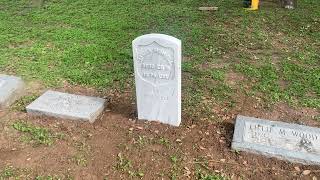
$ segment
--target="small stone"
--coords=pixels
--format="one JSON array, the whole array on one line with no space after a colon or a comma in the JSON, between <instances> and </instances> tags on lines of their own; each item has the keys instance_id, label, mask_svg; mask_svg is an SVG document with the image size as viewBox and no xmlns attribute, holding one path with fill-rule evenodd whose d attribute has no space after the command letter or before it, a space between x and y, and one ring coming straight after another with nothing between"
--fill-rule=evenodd
<instances>
[{"instance_id":1,"label":"small stone","mask_svg":"<svg viewBox=\"0 0 320 180\"><path fill-rule=\"evenodd\" d=\"M221 162L225 162L227 160L225 159L220 159Z\"/></svg>"},{"instance_id":2,"label":"small stone","mask_svg":"<svg viewBox=\"0 0 320 180\"><path fill-rule=\"evenodd\" d=\"M205 150L206 148L202 146L200 146L199 147L201 150Z\"/></svg>"},{"instance_id":3,"label":"small stone","mask_svg":"<svg viewBox=\"0 0 320 180\"><path fill-rule=\"evenodd\" d=\"M304 175L305 175L305 176L310 174L312 172L309 170L305 170L301 173Z\"/></svg>"},{"instance_id":4,"label":"small stone","mask_svg":"<svg viewBox=\"0 0 320 180\"><path fill-rule=\"evenodd\" d=\"M144 128L139 126L135 127L140 130L143 130Z\"/></svg>"},{"instance_id":5,"label":"small stone","mask_svg":"<svg viewBox=\"0 0 320 180\"><path fill-rule=\"evenodd\" d=\"M181 143L183 141L180 139L176 139L176 143L177 142Z\"/></svg>"}]
</instances>

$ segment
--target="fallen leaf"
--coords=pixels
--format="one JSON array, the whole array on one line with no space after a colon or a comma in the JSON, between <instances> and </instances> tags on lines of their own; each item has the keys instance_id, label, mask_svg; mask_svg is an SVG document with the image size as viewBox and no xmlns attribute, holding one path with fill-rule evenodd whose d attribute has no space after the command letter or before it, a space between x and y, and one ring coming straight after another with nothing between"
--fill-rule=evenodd
<instances>
[{"instance_id":1,"label":"fallen leaf","mask_svg":"<svg viewBox=\"0 0 320 180\"><path fill-rule=\"evenodd\" d=\"M299 172L302 170L297 166L293 168L295 169L295 170Z\"/></svg>"},{"instance_id":2,"label":"fallen leaf","mask_svg":"<svg viewBox=\"0 0 320 180\"><path fill-rule=\"evenodd\" d=\"M304 175L308 175L312 172L309 170L305 170L301 173Z\"/></svg>"},{"instance_id":3,"label":"fallen leaf","mask_svg":"<svg viewBox=\"0 0 320 180\"><path fill-rule=\"evenodd\" d=\"M191 172L188 167L184 167L184 175L188 177L190 177L191 173Z\"/></svg>"},{"instance_id":4,"label":"fallen leaf","mask_svg":"<svg viewBox=\"0 0 320 180\"><path fill-rule=\"evenodd\" d=\"M212 168L213 166L214 168L214 163L213 162L209 162L208 165L208 166Z\"/></svg>"}]
</instances>

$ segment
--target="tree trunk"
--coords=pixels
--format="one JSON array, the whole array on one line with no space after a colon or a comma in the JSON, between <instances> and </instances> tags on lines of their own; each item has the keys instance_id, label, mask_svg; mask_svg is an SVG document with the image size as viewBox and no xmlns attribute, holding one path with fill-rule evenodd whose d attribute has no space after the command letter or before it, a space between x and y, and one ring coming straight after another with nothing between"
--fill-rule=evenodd
<instances>
[{"instance_id":1,"label":"tree trunk","mask_svg":"<svg viewBox=\"0 0 320 180\"><path fill-rule=\"evenodd\" d=\"M297 0L280 0L281 2L282 7L288 9L295 9L297 4Z\"/></svg>"}]
</instances>

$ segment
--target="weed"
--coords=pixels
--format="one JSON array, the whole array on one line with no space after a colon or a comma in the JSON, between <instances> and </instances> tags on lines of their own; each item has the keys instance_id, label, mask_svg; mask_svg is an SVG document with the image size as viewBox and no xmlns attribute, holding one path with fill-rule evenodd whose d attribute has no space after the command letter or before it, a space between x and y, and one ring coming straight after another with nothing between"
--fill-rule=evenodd
<instances>
[{"instance_id":1,"label":"weed","mask_svg":"<svg viewBox=\"0 0 320 180\"><path fill-rule=\"evenodd\" d=\"M27 142L33 142L36 144L42 144L50 146L51 145L54 143L55 139L61 139L63 136L63 134L59 133L53 134L55 133L53 133L47 129L35 126L26 122L18 121L12 124L14 129L19 131L25 134L25 136L22 136L22 140L26 141Z\"/></svg>"},{"instance_id":2,"label":"weed","mask_svg":"<svg viewBox=\"0 0 320 180\"><path fill-rule=\"evenodd\" d=\"M174 164L176 164L178 161L178 157L176 155L172 155L170 158L171 162Z\"/></svg>"},{"instance_id":3,"label":"weed","mask_svg":"<svg viewBox=\"0 0 320 180\"><path fill-rule=\"evenodd\" d=\"M75 142L74 146L76 147L78 151L88 153L91 149L90 145L89 145L84 141L78 141L80 142Z\"/></svg>"},{"instance_id":4,"label":"weed","mask_svg":"<svg viewBox=\"0 0 320 180\"><path fill-rule=\"evenodd\" d=\"M170 175L169 175L171 180L174 180L178 178L180 171L180 158L175 154L170 156L170 160L172 164L170 171Z\"/></svg>"},{"instance_id":5,"label":"weed","mask_svg":"<svg viewBox=\"0 0 320 180\"><path fill-rule=\"evenodd\" d=\"M119 170L123 171L127 171L132 168L132 165L130 160L129 160L120 153L119 153L117 157L117 161L116 168Z\"/></svg>"},{"instance_id":6,"label":"weed","mask_svg":"<svg viewBox=\"0 0 320 180\"><path fill-rule=\"evenodd\" d=\"M141 178L141 180L144 176L144 173L140 170L135 170L132 165L132 162L124 156L123 157L122 153L119 153L117 157L117 160L116 169L121 171L122 172L126 172L130 177L134 177Z\"/></svg>"},{"instance_id":7,"label":"weed","mask_svg":"<svg viewBox=\"0 0 320 180\"><path fill-rule=\"evenodd\" d=\"M72 159L78 166L86 167L88 163L86 156L83 154L79 153L75 155Z\"/></svg>"},{"instance_id":8,"label":"weed","mask_svg":"<svg viewBox=\"0 0 320 180\"><path fill-rule=\"evenodd\" d=\"M33 179L38 180L72 180L73 178L69 175L61 175L63 176L57 175L39 175L37 176Z\"/></svg>"},{"instance_id":9,"label":"weed","mask_svg":"<svg viewBox=\"0 0 320 180\"><path fill-rule=\"evenodd\" d=\"M163 137L162 136L159 140L159 142L162 146L163 145L168 148L169 147L171 146L170 140Z\"/></svg>"},{"instance_id":10,"label":"weed","mask_svg":"<svg viewBox=\"0 0 320 180\"><path fill-rule=\"evenodd\" d=\"M9 167L5 167L5 169L1 171L0 172L0 180L4 179L8 179L16 176L17 173L16 172L17 170L10 166Z\"/></svg>"},{"instance_id":11,"label":"weed","mask_svg":"<svg viewBox=\"0 0 320 180\"><path fill-rule=\"evenodd\" d=\"M148 142L148 140L146 136L140 136L139 134L138 138L135 139L135 144L136 144L140 147L144 147Z\"/></svg>"},{"instance_id":12,"label":"weed","mask_svg":"<svg viewBox=\"0 0 320 180\"><path fill-rule=\"evenodd\" d=\"M220 175L218 175L214 173L206 173L200 169L197 169L196 172L196 178L199 180L225 180L226 178Z\"/></svg>"},{"instance_id":13,"label":"weed","mask_svg":"<svg viewBox=\"0 0 320 180\"><path fill-rule=\"evenodd\" d=\"M12 107L12 109L16 110L17 111L21 111L25 112L25 110L26 112L25 107L37 98L37 96L35 95L31 95L29 96L25 96L18 100Z\"/></svg>"}]
</instances>

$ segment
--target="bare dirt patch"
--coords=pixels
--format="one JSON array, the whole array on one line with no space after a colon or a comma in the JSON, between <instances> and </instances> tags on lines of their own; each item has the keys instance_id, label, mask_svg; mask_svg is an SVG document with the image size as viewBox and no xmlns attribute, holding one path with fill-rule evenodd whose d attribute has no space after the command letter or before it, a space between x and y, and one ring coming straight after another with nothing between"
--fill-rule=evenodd
<instances>
[{"instance_id":1,"label":"bare dirt patch","mask_svg":"<svg viewBox=\"0 0 320 180\"><path fill-rule=\"evenodd\" d=\"M30 117L23 112L19 112L8 110L0 112L0 169L11 166L18 169L28 169L17 175L25 179L32 179L38 176L47 176L72 177L76 179L126 179L130 178L135 179L196 179L198 171L225 176L234 179L309 179L313 177L320 177L319 166L306 166L243 152L233 152L230 147L232 140L235 116L239 114L256 117L297 123L299 119L306 125L319 126L317 122L311 119L320 113L313 109L295 109L281 103L274 105L272 109L266 110L255 97L237 97L236 105L229 112L218 108L214 111L221 117L220 123L183 118L182 126L176 128L154 122L136 121L135 101L132 96L133 92L100 92L82 87L66 85L59 91L92 96L108 97L109 103L102 117L93 124L82 122L55 119L40 117ZM20 120L64 134L63 138L55 140L52 146L36 145L21 141L22 133L13 129L11 124ZM302 175L303 170L311 170L310 175ZM225 115L230 118L222 119Z\"/></svg>"}]
</instances>

